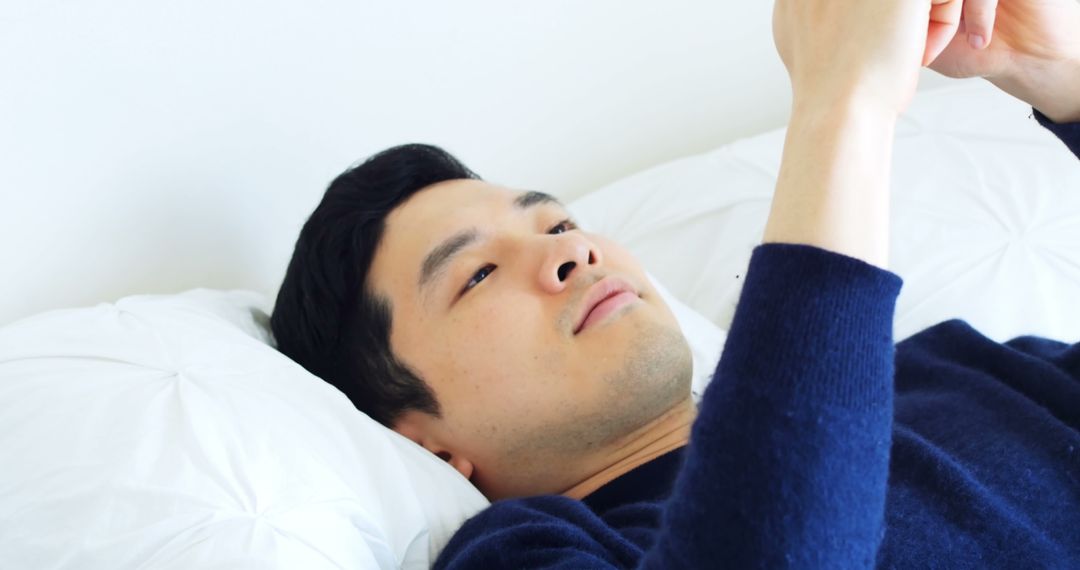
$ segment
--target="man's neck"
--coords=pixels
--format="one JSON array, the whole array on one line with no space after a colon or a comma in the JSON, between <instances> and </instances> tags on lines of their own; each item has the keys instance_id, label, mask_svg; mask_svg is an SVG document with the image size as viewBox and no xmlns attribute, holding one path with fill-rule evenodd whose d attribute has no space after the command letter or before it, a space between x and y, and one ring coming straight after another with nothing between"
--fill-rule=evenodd
<instances>
[{"instance_id":1,"label":"man's neck","mask_svg":"<svg viewBox=\"0 0 1080 570\"><path fill-rule=\"evenodd\" d=\"M580 500L616 478L666 453L684 446L688 443L692 424L696 416L697 411L692 399L688 398L648 424L627 437L622 444L611 450L598 461L599 468L583 480L560 494L568 497Z\"/></svg>"}]
</instances>

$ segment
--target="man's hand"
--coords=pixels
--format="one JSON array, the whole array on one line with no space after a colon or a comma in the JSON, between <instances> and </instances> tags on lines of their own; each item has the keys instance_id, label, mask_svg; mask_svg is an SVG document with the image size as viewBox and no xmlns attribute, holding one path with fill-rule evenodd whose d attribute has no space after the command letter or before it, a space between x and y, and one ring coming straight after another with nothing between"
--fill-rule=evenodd
<instances>
[{"instance_id":1,"label":"man's hand","mask_svg":"<svg viewBox=\"0 0 1080 570\"><path fill-rule=\"evenodd\" d=\"M833 0L776 0L773 16L774 42L791 78L793 93L797 105L805 101L812 105L826 102L856 100L862 105L875 106L897 115L905 109L914 95L921 65L935 58L954 36L961 20L962 0L877 0L870 2L837 2Z\"/></svg>"},{"instance_id":2,"label":"man's hand","mask_svg":"<svg viewBox=\"0 0 1080 570\"><path fill-rule=\"evenodd\" d=\"M963 19L956 33L940 55L925 58L923 64L944 75L955 78L984 77L1010 94L1029 103L1057 122L1072 122L1080 119L1080 4L1075 0L966 0L963 8Z\"/></svg>"}]
</instances>

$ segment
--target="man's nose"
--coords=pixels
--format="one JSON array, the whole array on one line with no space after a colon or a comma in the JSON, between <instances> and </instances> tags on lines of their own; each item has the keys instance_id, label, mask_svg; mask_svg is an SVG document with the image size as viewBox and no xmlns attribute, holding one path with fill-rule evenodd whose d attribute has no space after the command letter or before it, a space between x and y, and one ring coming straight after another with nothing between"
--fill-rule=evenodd
<instances>
[{"instance_id":1,"label":"man's nose","mask_svg":"<svg viewBox=\"0 0 1080 570\"><path fill-rule=\"evenodd\" d=\"M602 261L599 249L586 236L579 232L568 232L554 236L546 236L545 241L548 249L541 265L539 279L542 287L548 292L557 293L564 290L574 272L586 266L599 265Z\"/></svg>"}]
</instances>

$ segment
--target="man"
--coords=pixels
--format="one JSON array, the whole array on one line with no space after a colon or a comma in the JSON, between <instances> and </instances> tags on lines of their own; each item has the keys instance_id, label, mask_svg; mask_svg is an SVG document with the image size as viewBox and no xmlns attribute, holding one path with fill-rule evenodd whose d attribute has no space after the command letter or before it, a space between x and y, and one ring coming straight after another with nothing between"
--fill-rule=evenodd
<instances>
[{"instance_id":1,"label":"man","mask_svg":"<svg viewBox=\"0 0 1080 570\"><path fill-rule=\"evenodd\" d=\"M302 230L271 321L280 349L345 392L359 408L449 462L495 503L463 526L435 563L447 568L966 567L1080 567L1080 347L1030 336L995 344L960 320L946 321L893 346L892 317L902 280L888 270L888 185L894 123L914 94L921 64L952 76L981 76L1034 106L1036 118L1080 155L1080 4L1065 0L896 0L852 3L827 0L777 0L773 22L776 45L792 79L794 102L777 187L762 245L755 249L720 363L697 411L690 399L690 354L673 318L630 255L616 244L577 228L559 203L543 193L516 191L488 184L437 147L409 145L384 151L338 177Z\"/></svg>"}]
</instances>

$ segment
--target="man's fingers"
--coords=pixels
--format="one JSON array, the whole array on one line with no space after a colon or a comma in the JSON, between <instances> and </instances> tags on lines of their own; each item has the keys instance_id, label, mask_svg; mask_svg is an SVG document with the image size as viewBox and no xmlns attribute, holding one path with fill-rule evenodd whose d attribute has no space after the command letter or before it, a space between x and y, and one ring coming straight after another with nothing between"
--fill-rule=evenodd
<instances>
[{"instance_id":1,"label":"man's fingers","mask_svg":"<svg viewBox=\"0 0 1080 570\"><path fill-rule=\"evenodd\" d=\"M960 0L933 0L931 9L926 44L922 64L926 66L933 62L950 43L962 22L961 15L964 3Z\"/></svg>"},{"instance_id":2,"label":"man's fingers","mask_svg":"<svg viewBox=\"0 0 1080 570\"><path fill-rule=\"evenodd\" d=\"M964 19L969 43L974 49L982 49L990 43L996 15L998 0L965 0L963 8Z\"/></svg>"}]
</instances>

